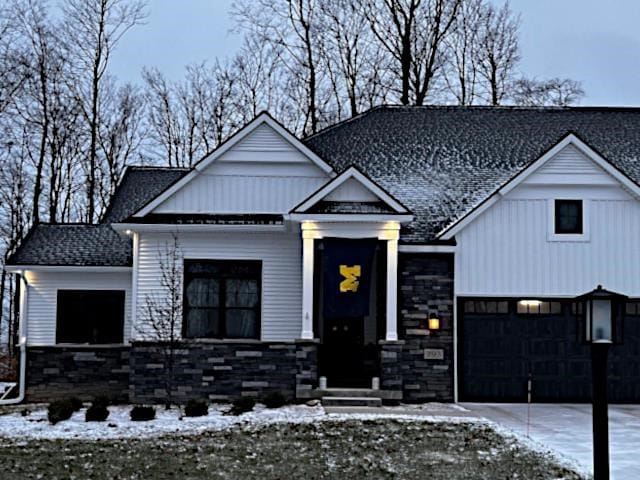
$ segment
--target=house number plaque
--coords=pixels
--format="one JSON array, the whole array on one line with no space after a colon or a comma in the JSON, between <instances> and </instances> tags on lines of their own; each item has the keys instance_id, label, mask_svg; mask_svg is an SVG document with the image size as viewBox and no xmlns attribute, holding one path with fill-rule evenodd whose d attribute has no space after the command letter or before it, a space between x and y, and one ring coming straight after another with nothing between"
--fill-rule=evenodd
<instances>
[{"instance_id":1,"label":"house number plaque","mask_svg":"<svg viewBox=\"0 0 640 480\"><path fill-rule=\"evenodd\" d=\"M424 359L429 360L444 360L444 350L442 349L425 349L424 352Z\"/></svg>"}]
</instances>

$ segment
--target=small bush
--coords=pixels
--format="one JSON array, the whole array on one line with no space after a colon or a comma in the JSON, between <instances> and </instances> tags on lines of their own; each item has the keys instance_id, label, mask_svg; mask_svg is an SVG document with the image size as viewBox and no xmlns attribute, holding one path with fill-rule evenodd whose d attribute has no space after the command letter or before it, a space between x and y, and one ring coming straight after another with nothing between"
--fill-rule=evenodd
<instances>
[{"instance_id":1,"label":"small bush","mask_svg":"<svg viewBox=\"0 0 640 480\"><path fill-rule=\"evenodd\" d=\"M240 397L233 401L232 406L228 413L232 415L239 415L246 412L252 411L255 405L255 400L251 397Z\"/></svg>"},{"instance_id":2,"label":"small bush","mask_svg":"<svg viewBox=\"0 0 640 480\"><path fill-rule=\"evenodd\" d=\"M51 424L54 425L62 421L67 420L71 417L74 412L74 407L70 399L63 399L65 400L60 400L50 403L48 407L48 419Z\"/></svg>"},{"instance_id":3,"label":"small bush","mask_svg":"<svg viewBox=\"0 0 640 480\"><path fill-rule=\"evenodd\" d=\"M281 392L277 391L273 391L265 395L262 401L267 408L279 408L287 404L287 400L285 396Z\"/></svg>"},{"instance_id":4,"label":"small bush","mask_svg":"<svg viewBox=\"0 0 640 480\"><path fill-rule=\"evenodd\" d=\"M190 417L195 417L206 416L208 413L208 406L206 402L202 400L189 400L186 405L184 410L185 416Z\"/></svg>"},{"instance_id":5,"label":"small bush","mask_svg":"<svg viewBox=\"0 0 640 480\"><path fill-rule=\"evenodd\" d=\"M72 406L74 412L76 412L83 408L83 404L82 400L77 397L73 396L75 397L70 397L69 400Z\"/></svg>"},{"instance_id":6,"label":"small bush","mask_svg":"<svg viewBox=\"0 0 640 480\"><path fill-rule=\"evenodd\" d=\"M130 417L132 421L149 421L155 419L155 411L154 407L150 406L136 406L132 408L130 413Z\"/></svg>"},{"instance_id":7,"label":"small bush","mask_svg":"<svg viewBox=\"0 0 640 480\"><path fill-rule=\"evenodd\" d=\"M101 422L105 421L108 417L110 412L104 405L100 404L93 403L86 411L85 416L85 422Z\"/></svg>"}]
</instances>

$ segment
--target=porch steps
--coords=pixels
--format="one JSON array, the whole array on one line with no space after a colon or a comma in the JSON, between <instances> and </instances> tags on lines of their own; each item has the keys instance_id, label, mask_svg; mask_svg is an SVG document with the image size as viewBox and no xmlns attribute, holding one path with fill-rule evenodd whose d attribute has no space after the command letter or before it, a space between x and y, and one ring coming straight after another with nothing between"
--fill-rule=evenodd
<instances>
[{"instance_id":1,"label":"porch steps","mask_svg":"<svg viewBox=\"0 0 640 480\"><path fill-rule=\"evenodd\" d=\"M318 391L322 397L362 397L383 398L382 393L384 391L365 388L328 388L322 390L318 389Z\"/></svg>"},{"instance_id":2,"label":"porch steps","mask_svg":"<svg viewBox=\"0 0 640 480\"><path fill-rule=\"evenodd\" d=\"M324 407L382 407L382 399L378 397L366 396L349 397L333 396L322 396L321 402Z\"/></svg>"}]
</instances>

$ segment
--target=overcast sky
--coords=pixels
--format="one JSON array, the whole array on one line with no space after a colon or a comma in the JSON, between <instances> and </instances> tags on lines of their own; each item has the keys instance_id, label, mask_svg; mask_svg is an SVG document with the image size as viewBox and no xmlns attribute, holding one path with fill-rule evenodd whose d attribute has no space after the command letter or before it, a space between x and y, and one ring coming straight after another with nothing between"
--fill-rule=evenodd
<instances>
[{"instance_id":1,"label":"overcast sky","mask_svg":"<svg viewBox=\"0 0 640 480\"><path fill-rule=\"evenodd\" d=\"M581 80L587 94L582 105L640 105L640 0L511 0L512 9L522 15L521 35L522 71L529 76L546 77L559 76ZM233 0L149 0L150 14L146 24L135 28L123 40L113 60L111 71L123 80L139 82L142 66L156 66L171 79L182 79L185 65L233 54L241 42L241 36L230 32L232 25L228 10Z\"/></svg>"}]
</instances>

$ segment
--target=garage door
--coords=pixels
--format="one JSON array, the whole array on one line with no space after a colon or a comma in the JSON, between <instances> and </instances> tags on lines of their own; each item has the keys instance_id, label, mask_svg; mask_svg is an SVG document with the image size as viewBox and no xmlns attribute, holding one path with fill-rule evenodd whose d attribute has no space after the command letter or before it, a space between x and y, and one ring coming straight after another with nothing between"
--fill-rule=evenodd
<instances>
[{"instance_id":1,"label":"garage door","mask_svg":"<svg viewBox=\"0 0 640 480\"><path fill-rule=\"evenodd\" d=\"M519 302L515 300L460 300L458 307L459 317L459 398L464 401L487 401L524 402L527 398L527 379L531 376L533 402L583 402L591 400L591 378L590 347L581 344L578 336L574 305L568 301ZM624 326L624 345L613 347L610 354L609 397L612 402L640 402L640 320L638 304L629 304Z\"/></svg>"}]
</instances>

